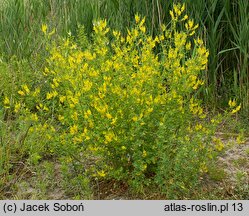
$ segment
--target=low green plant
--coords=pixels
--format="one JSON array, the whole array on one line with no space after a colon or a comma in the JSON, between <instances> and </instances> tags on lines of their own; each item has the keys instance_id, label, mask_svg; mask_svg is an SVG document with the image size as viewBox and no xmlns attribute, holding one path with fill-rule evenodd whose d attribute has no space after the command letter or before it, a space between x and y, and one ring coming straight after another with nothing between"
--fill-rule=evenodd
<instances>
[{"instance_id":1,"label":"low green plant","mask_svg":"<svg viewBox=\"0 0 249 216\"><path fill-rule=\"evenodd\" d=\"M245 150L246 154L248 154L249 156L249 148L248 148Z\"/></svg>"},{"instance_id":2,"label":"low green plant","mask_svg":"<svg viewBox=\"0 0 249 216\"><path fill-rule=\"evenodd\" d=\"M77 199L75 200L82 199L93 199L93 191L91 187L92 184L91 184L89 176L84 172L82 172L82 164L78 164L74 162L69 164L71 165L69 167L68 165L68 161L62 161L61 164L61 177L60 184L62 189L67 197L72 197L72 199Z\"/></svg>"},{"instance_id":3,"label":"low green plant","mask_svg":"<svg viewBox=\"0 0 249 216\"><path fill-rule=\"evenodd\" d=\"M225 168L221 167L216 163L213 163L209 165L208 168L208 175L210 178L211 179L217 181L221 181L226 179L227 178L227 174L224 169Z\"/></svg>"}]
</instances>

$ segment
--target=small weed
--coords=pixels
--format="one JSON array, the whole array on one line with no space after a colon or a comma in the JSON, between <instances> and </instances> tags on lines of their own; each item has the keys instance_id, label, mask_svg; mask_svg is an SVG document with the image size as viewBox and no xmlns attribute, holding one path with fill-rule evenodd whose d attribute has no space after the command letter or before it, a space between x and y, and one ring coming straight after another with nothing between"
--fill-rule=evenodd
<instances>
[{"instance_id":1,"label":"small weed","mask_svg":"<svg viewBox=\"0 0 249 216\"><path fill-rule=\"evenodd\" d=\"M239 168L242 167L246 166L248 162L248 159L244 157L240 157L237 159L233 160L233 164L237 167Z\"/></svg>"},{"instance_id":2,"label":"small weed","mask_svg":"<svg viewBox=\"0 0 249 216\"><path fill-rule=\"evenodd\" d=\"M236 174L236 193L240 195L240 199L243 199L248 200L249 198L249 183L248 185L249 180L249 176L247 172L243 171L238 171Z\"/></svg>"}]
</instances>

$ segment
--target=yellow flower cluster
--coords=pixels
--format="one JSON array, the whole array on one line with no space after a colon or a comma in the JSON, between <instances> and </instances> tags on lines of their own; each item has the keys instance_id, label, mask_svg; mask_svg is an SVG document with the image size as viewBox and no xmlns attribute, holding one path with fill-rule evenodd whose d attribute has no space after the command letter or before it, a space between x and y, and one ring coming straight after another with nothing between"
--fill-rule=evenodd
<instances>
[{"instance_id":1,"label":"yellow flower cluster","mask_svg":"<svg viewBox=\"0 0 249 216\"><path fill-rule=\"evenodd\" d=\"M10 108L10 99L6 96L5 95L3 102L4 106L6 109L9 108Z\"/></svg>"},{"instance_id":2,"label":"yellow flower cluster","mask_svg":"<svg viewBox=\"0 0 249 216\"><path fill-rule=\"evenodd\" d=\"M30 91L27 85L25 84L26 85L22 85L22 89L18 91L18 94L22 96L28 95L30 92Z\"/></svg>"},{"instance_id":3,"label":"yellow flower cluster","mask_svg":"<svg viewBox=\"0 0 249 216\"><path fill-rule=\"evenodd\" d=\"M241 108L241 104L236 107L237 103L236 104L236 100L232 100L230 99L228 104L231 109L232 109L231 112L233 114L238 112Z\"/></svg>"},{"instance_id":4,"label":"yellow flower cluster","mask_svg":"<svg viewBox=\"0 0 249 216\"><path fill-rule=\"evenodd\" d=\"M181 16L185 9L185 4L181 5L182 4L174 4L173 6L173 10L170 10L170 15L173 21L177 21L180 16ZM184 15L184 19L187 19L186 15L185 17Z\"/></svg>"}]
</instances>

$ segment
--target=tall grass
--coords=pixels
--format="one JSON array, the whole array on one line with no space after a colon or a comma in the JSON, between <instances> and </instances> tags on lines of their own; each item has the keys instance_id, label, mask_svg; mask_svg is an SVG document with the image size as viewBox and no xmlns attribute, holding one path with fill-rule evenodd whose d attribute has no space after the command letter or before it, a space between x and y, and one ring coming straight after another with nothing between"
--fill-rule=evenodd
<instances>
[{"instance_id":1,"label":"tall grass","mask_svg":"<svg viewBox=\"0 0 249 216\"><path fill-rule=\"evenodd\" d=\"M45 22L48 24L50 29L56 28L59 35L64 35L70 32L74 35L79 25L84 25L87 34L91 35L93 20L100 18L105 18L111 27L117 29L125 33L128 26L133 25L134 15L137 13L146 17L146 23L147 31L154 36L159 30L162 23L169 24L169 10L172 6L174 2L186 2L187 13L199 23L200 27L197 33L204 38L210 53L208 70L204 75L206 79L206 84L202 89L202 94L206 102L215 108L224 106L230 98L236 97L241 102L247 117L249 113L249 69L248 65L249 33L249 2L245 0L159 0L58 0L2 0L0 10L0 52L8 57L14 55L27 58L35 54L39 54L43 44L43 40L40 29L41 24Z\"/></svg>"},{"instance_id":2,"label":"tall grass","mask_svg":"<svg viewBox=\"0 0 249 216\"><path fill-rule=\"evenodd\" d=\"M238 0L231 5L233 6L227 5L228 8L230 6L229 10L226 10L226 17L228 21L229 25L229 30L230 30L228 34L231 35L231 47L233 47L229 50L227 61L228 69L230 65L231 71L231 78L233 75L233 86L231 86L232 92L235 95L241 100L243 107L247 109L247 117L249 113L248 108L249 110L249 60L248 62L249 56L249 2L242 0Z\"/></svg>"},{"instance_id":3,"label":"tall grass","mask_svg":"<svg viewBox=\"0 0 249 216\"><path fill-rule=\"evenodd\" d=\"M94 1L86 1L72 0L68 1L62 0L42 0L44 1L36 0L1 0L0 5L0 52L8 57L15 55L19 58L28 58L34 54L39 53L43 43L43 37L40 29L42 24L43 23L47 23L50 29L56 28L57 33L60 35L64 35L72 30L74 34L79 24L84 25L87 31L90 32L92 27L93 14L92 11L92 5Z\"/></svg>"}]
</instances>

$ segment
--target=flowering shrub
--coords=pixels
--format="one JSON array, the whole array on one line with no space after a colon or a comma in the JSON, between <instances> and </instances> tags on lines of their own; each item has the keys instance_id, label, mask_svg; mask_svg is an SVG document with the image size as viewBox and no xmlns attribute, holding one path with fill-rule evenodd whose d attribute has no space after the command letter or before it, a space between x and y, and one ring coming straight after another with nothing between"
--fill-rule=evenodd
<instances>
[{"instance_id":1,"label":"flowering shrub","mask_svg":"<svg viewBox=\"0 0 249 216\"><path fill-rule=\"evenodd\" d=\"M200 105L200 101L194 97L196 91L203 83L199 75L206 68L208 53L201 38L194 38L195 30L198 26L184 14L184 5L175 5L170 13L172 18L172 26L168 29L163 25L161 34L155 37L148 36L144 25L145 19L135 16L136 25L124 36L118 31L111 31L104 20L95 23L93 39L91 43L85 39L77 44L72 38L68 38L50 47L50 56L47 60L48 64L43 73L44 81L31 86L27 83L22 85L18 92L19 99L13 106L14 113L32 123L29 136L36 136L41 140L40 153L36 148L32 156L37 162L45 151L63 158L68 164L77 162L80 168L92 177L127 181L135 190L142 190L145 185L158 185L162 192L168 194L169 198L176 198L179 194L188 192L198 181L200 174L207 171L206 162L212 157L214 148L210 145L211 138L219 119L214 119L208 123L203 109ZM186 28L181 31L177 31L179 23ZM7 109L10 105L6 97L4 102ZM43 25L43 32L48 35L46 26ZM159 54L155 54L155 49L160 50Z\"/></svg>"}]
</instances>

